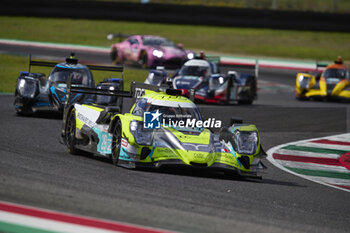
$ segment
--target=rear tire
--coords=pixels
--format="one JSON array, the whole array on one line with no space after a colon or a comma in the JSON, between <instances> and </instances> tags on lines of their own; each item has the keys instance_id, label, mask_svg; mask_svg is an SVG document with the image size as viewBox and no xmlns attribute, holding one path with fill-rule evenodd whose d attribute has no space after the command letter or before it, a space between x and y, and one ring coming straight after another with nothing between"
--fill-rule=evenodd
<instances>
[{"instance_id":1,"label":"rear tire","mask_svg":"<svg viewBox=\"0 0 350 233\"><path fill-rule=\"evenodd\" d=\"M122 132L121 134L122 128L121 123L119 119L118 119L113 130L112 145L112 153L110 157L111 161L114 165L116 165L118 164L121 147Z\"/></svg>"}]
</instances>

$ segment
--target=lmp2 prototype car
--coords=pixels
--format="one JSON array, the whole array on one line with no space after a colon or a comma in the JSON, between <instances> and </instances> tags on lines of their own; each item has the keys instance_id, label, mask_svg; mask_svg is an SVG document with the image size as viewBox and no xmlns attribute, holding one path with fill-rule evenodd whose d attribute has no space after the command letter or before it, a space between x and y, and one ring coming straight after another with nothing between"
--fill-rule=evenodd
<instances>
[{"instance_id":1,"label":"lmp2 prototype car","mask_svg":"<svg viewBox=\"0 0 350 233\"><path fill-rule=\"evenodd\" d=\"M15 98L14 105L15 109L18 114L33 113L43 110L48 111L53 111L62 113L65 99L66 99L66 83L69 76L74 84L83 87L88 87L92 88L95 87L93 76L90 70L114 71L123 72L123 67L87 65L79 64L73 53L70 58L67 58L65 62L57 64L53 62L29 60L29 72L21 72L17 80L17 84L15 92ZM54 67L50 73L46 80L45 74L39 73L30 73L31 66L41 66ZM78 98L77 94L74 98Z\"/></svg>"},{"instance_id":2,"label":"lmp2 prototype car","mask_svg":"<svg viewBox=\"0 0 350 233\"><path fill-rule=\"evenodd\" d=\"M334 63L327 66L323 72L307 73L305 72L297 74L296 79L295 92L297 99L302 100L314 99L317 100L339 100L349 102L350 100L350 69L343 64L341 57L339 57ZM317 64L317 67L322 66L322 65Z\"/></svg>"},{"instance_id":3,"label":"lmp2 prototype car","mask_svg":"<svg viewBox=\"0 0 350 233\"><path fill-rule=\"evenodd\" d=\"M88 104L80 103L67 104L65 110L61 138L71 154L87 152L110 158L113 164L128 168L147 167L153 167L157 168L164 165L182 165L192 167L205 168L223 171L228 174L237 174L252 177L259 177L257 171L264 167L260 159L266 155L260 144L259 132L255 125L243 124L234 124L228 127L222 127L220 134L215 134L209 129L204 127L207 123L211 126L218 123L215 119L211 122L203 123L203 119L196 105L185 97L181 96L179 90L169 89L163 90L162 88L142 83L131 83L130 92L122 91L101 90L88 88L81 88L73 86L67 89L69 99L70 93L82 93L134 98L135 102L128 113L121 114L119 106L103 106L92 103Z\"/></svg>"},{"instance_id":4,"label":"lmp2 prototype car","mask_svg":"<svg viewBox=\"0 0 350 233\"><path fill-rule=\"evenodd\" d=\"M183 95L190 98L191 92L191 88L194 93L194 99L196 102L228 104L233 102L237 102L241 104L251 104L257 97L257 65L240 65L234 66L232 65L228 68L236 70L227 71L227 74L220 74L216 64L205 59L192 59L185 63L180 70L176 71L172 78L165 77L165 71L160 71L150 70L145 82L154 85L170 84L173 88L181 90ZM248 73L244 73L248 70L254 70L254 72ZM244 72L236 71L238 70L244 70Z\"/></svg>"},{"instance_id":5,"label":"lmp2 prototype car","mask_svg":"<svg viewBox=\"0 0 350 233\"><path fill-rule=\"evenodd\" d=\"M140 65L145 68L149 67L154 68L157 66L164 66L168 68L177 68L181 66L184 62L194 57L194 52L189 50L185 50L181 44L176 45L171 41L165 38L159 36L145 35L132 35L122 42L114 44L112 44L111 49L110 55L113 63L117 64L118 63L129 63L136 64Z\"/></svg>"}]
</instances>

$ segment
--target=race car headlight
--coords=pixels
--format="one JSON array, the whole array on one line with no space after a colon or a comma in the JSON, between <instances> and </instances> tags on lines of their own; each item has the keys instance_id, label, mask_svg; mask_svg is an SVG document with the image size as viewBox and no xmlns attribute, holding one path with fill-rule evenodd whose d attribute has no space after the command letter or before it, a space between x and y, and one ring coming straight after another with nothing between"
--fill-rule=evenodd
<instances>
[{"instance_id":1,"label":"race car headlight","mask_svg":"<svg viewBox=\"0 0 350 233\"><path fill-rule=\"evenodd\" d=\"M302 82L304 78L303 74L302 76L301 74L298 78L299 82Z\"/></svg>"},{"instance_id":2,"label":"race car headlight","mask_svg":"<svg viewBox=\"0 0 350 233\"><path fill-rule=\"evenodd\" d=\"M306 77L305 77L302 75L301 74L298 78L299 84L301 88L309 88L309 84L310 78Z\"/></svg>"},{"instance_id":3,"label":"race car headlight","mask_svg":"<svg viewBox=\"0 0 350 233\"><path fill-rule=\"evenodd\" d=\"M19 83L19 87L21 90L24 86L26 82L25 83L25 79L21 79Z\"/></svg>"},{"instance_id":4,"label":"race car headlight","mask_svg":"<svg viewBox=\"0 0 350 233\"><path fill-rule=\"evenodd\" d=\"M163 51L155 49L154 51L153 49L153 55L159 58L163 57L164 54Z\"/></svg>"},{"instance_id":5,"label":"race car headlight","mask_svg":"<svg viewBox=\"0 0 350 233\"><path fill-rule=\"evenodd\" d=\"M192 53L188 53L187 55L187 59L189 59L189 60L194 58L194 53L190 52Z\"/></svg>"},{"instance_id":6,"label":"race car headlight","mask_svg":"<svg viewBox=\"0 0 350 233\"><path fill-rule=\"evenodd\" d=\"M236 151L240 154L252 155L256 152L258 144L258 135L256 131L244 131L236 130L233 134L233 145Z\"/></svg>"},{"instance_id":7,"label":"race car headlight","mask_svg":"<svg viewBox=\"0 0 350 233\"><path fill-rule=\"evenodd\" d=\"M152 130L150 129L144 129L143 126L143 122L139 121L131 121L130 124L130 131L134 137L135 140L137 144L144 145L151 145L152 143Z\"/></svg>"},{"instance_id":8,"label":"race car headlight","mask_svg":"<svg viewBox=\"0 0 350 233\"><path fill-rule=\"evenodd\" d=\"M17 85L17 89L19 93L22 97L29 98L34 98L37 91L37 84L36 80L32 79L25 79L23 78L19 80Z\"/></svg>"}]
</instances>

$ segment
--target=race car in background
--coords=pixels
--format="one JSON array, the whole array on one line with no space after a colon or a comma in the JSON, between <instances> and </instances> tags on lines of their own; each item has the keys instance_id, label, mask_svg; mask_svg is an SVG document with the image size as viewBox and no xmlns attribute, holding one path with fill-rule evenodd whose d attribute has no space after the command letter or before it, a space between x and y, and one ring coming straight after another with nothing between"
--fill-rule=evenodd
<instances>
[{"instance_id":1,"label":"race car in background","mask_svg":"<svg viewBox=\"0 0 350 233\"><path fill-rule=\"evenodd\" d=\"M118 64L130 63L139 65L145 68L149 67L154 68L157 66L164 66L167 68L179 68L182 64L188 60L193 58L195 55L193 51L187 50L184 49L182 44L175 45L173 42L163 37L150 35L132 35L123 41L115 44L112 44L111 47L110 55L113 63ZM107 36L110 40L115 37L123 37L123 34L111 34Z\"/></svg>"},{"instance_id":2,"label":"race car in background","mask_svg":"<svg viewBox=\"0 0 350 233\"><path fill-rule=\"evenodd\" d=\"M223 171L228 174L236 174L253 177L258 177L258 171L263 168L261 159L265 154L260 144L259 132L255 125L245 124L234 124L228 127L221 127L220 134L215 134L209 129L203 126L189 127L180 127L180 121L189 120L193 122L203 121L202 116L195 104L185 97L181 96L181 91L172 89L164 89L151 85L132 82L130 92L83 88L72 86L67 89L69 98L71 93L80 93L132 98L136 101L128 113L122 114L118 105L101 106L95 103L86 104L82 103L72 103L65 106L61 138L71 154L82 153L89 153L110 158L113 164L128 168L149 167L160 167L164 165L193 167ZM168 123L178 121L178 125ZM149 128L149 124L155 127Z\"/></svg>"},{"instance_id":3,"label":"race car in background","mask_svg":"<svg viewBox=\"0 0 350 233\"><path fill-rule=\"evenodd\" d=\"M350 68L344 65L341 57L339 57L334 63L327 66L323 72L318 71L311 73L306 72L298 73L296 77L295 94L298 100L307 100L311 99L318 100L339 100L349 102L350 100ZM321 64L317 64L317 68L325 66Z\"/></svg>"},{"instance_id":4,"label":"race car in background","mask_svg":"<svg viewBox=\"0 0 350 233\"><path fill-rule=\"evenodd\" d=\"M171 78L169 77L169 73L161 66L157 66L156 69L152 69L148 71L148 75L144 83L156 86L162 86L166 85L171 86Z\"/></svg>"},{"instance_id":5,"label":"race car in background","mask_svg":"<svg viewBox=\"0 0 350 233\"><path fill-rule=\"evenodd\" d=\"M237 102L241 104L251 104L257 96L257 82L258 68L257 64L253 65L231 65L227 68L235 70L229 70L226 75L219 73L216 63L219 63L220 57L209 57L209 59L193 59L188 61L178 70L174 74L172 78L166 77L165 71L157 70L159 71L150 70L145 82L154 85L161 86L159 85L169 84L174 88L182 91L182 95L189 97L193 95L195 102L228 104L230 103ZM217 60L215 62L208 61L211 59Z\"/></svg>"},{"instance_id":6,"label":"race car in background","mask_svg":"<svg viewBox=\"0 0 350 233\"><path fill-rule=\"evenodd\" d=\"M54 111L59 113L63 113L63 108L66 97L66 83L69 76L73 83L82 87L87 87L91 88L95 87L94 79L90 70L112 71L123 72L123 67L87 65L79 64L73 53L70 58L67 58L65 62L58 64L54 62L29 60L29 72L20 72L20 75L17 80L14 105L15 109L18 114L34 113L38 111ZM30 72L32 66L40 66L53 67L47 79L44 73L34 73ZM79 98L78 96L74 96L74 98Z\"/></svg>"}]
</instances>

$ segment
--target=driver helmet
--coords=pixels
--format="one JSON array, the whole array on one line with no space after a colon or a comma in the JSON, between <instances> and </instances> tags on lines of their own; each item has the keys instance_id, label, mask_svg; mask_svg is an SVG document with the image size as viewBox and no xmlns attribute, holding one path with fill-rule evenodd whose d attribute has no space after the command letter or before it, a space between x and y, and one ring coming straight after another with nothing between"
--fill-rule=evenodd
<instances>
[{"instance_id":1,"label":"driver helmet","mask_svg":"<svg viewBox=\"0 0 350 233\"><path fill-rule=\"evenodd\" d=\"M334 63L337 64L343 64L343 61L341 56L338 56L338 57L335 61Z\"/></svg>"}]
</instances>

